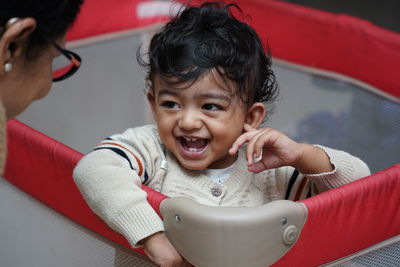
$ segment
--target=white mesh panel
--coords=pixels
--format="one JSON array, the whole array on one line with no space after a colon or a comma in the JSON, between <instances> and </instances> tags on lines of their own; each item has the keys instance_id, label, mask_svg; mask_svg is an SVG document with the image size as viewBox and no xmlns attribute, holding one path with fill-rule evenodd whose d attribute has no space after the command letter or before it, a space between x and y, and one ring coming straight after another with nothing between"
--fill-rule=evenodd
<instances>
[{"instance_id":1,"label":"white mesh panel","mask_svg":"<svg viewBox=\"0 0 400 267\"><path fill-rule=\"evenodd\" d=\"M396 267L400 266L400 241L395 243L379 249L375 251L370 252L364 255L360 256L348 261L336 266L340 267L357 267L361 266L366 267Z\"/></svg>"},{"instance_id":2,"label":"white mesh panel","mask_svg":"<svg viewBox=\"0 0 400 267\"><path fill-rule=\"evenodd\" d=\"M400 267L400 235L391 239L375 245L362 251L361 251L341 260L338 260L337 263L332 263L324 266L335 267Z\"/></svg>"},{"instance_id":3,"label":"white mesh panel","mask_svg":"<svg viewBox=\"0 0 400 267\"><path fill-rule=\"evenodd\" d=\"M367 163L373 173L389 167L399 162L400 156L400 103L389 100L349 83L313 75L277 65L273 68L276 72L278 84L280 88L280 98L276 103L276 109L265 125L280 130L300 142L323 145L345 151L359 157Z\"/></svg>"}]
</instances>

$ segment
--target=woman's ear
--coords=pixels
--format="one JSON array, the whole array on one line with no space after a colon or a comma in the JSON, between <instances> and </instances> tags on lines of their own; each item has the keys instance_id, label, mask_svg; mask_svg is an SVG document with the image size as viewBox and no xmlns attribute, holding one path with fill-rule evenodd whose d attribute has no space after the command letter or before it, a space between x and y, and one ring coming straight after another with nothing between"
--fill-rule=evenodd
<instances>
[{"instance_id":1,"label":"woman's ear","mask_svg":"<svg viewBox=\"0 0 400 267\"><path fill-rule=\"evenodd\" d=\"M30 34L35 30L36 26L36 20L32 18L28 17L29 18L14 18L9 20L5 26L4 32L0 38L0 62L1 66L8 62L13 62L15 58L23 54L27 46Z\"/></svg>"},{"instance_id":2,"label":"woman's ear","mask_svg":"<svg viewBox=\"0 0 400 267\"><path fill-rule=\"evenodd\" d=\"M264 119L266 115L266 110L264 104L260 102L255 102L257 103L252 104L248 110L247 111L245 119L245 124L247 129L256 129L260 126Z\"/></svg>"}]
</instances>

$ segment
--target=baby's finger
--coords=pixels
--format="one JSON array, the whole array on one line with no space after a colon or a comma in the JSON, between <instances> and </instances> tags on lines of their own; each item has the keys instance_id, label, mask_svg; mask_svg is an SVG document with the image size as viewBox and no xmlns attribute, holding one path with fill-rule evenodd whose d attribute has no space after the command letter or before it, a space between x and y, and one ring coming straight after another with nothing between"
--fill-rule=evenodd
<instances>
[{"instance_id":1,"label":"baby's finger","mask_svg":"<svg viewBox=\"0 0 400 267\"><path fill-rule=\"evenodd\" d=\"M265 141L266 137L264 136L260 136L255 142L253 146L255 156L257 157L261 157L260 156L264 148Z\"/></svg>"},{"instance_id":2,"label":"baby's finger","mask_svg":"<svg viewBox=\"0 0 400 267\"><path fill-rule=\"evenodd\" d=\"M254 152L255 152L257 157L259 157L264 149L268 148L270 146L276 141L276 137L274 135L270 134L272 132L267 130L267 131L264 132L262 136L259 137L256 141L254 145Z\"/></svg>"},{"instance_id":3,"label":"baby's finger","mask_svg":"<svg viewBox=\"0 0 400 267\"><path fill-rule=\"evenodd\" d=\"M254 157L258 157L261 153L261 151L257 152L255 149L255 145L262 136L262 132L259 131L258 133L251 138L248 142L246 149L246 153L248 164L249 165L253 164L254 162Z\"/></svg>"},{"instance_id":4,"label":"baby's finger","mask_svg":"<svg viewBox=\"0 0 400 267\"><path fill-rule=\"evenodd\" d=\"M257 134L257 131L249 131L251 132L247 132L239 136L232 145L229 151L230 154L232 154L236 153L239 148L244 144L250 140L253 139L251 138Z\"/></svg>"},{"instance_id":5,"label":"baby's finger","mask_svg":"<svg viewBox=\"0 0 400 267\"><path fill-rule=\"evenodd\" d=\"M250 172L257 173L261 172L267 169L262 160L259 161L253 164L248 166L248 169Z\"/></svg>"},{"instance_id":6,"label":"baby's finger","mask_svg":"<svg viewBox=\"0 0 400 267\"><path fill-rule=\"evenodd\" d=\"M245 132L255 131L256 129L250 126L250 125L246 123L245 122L244 127Z\"/></svg>"}]
</instances>

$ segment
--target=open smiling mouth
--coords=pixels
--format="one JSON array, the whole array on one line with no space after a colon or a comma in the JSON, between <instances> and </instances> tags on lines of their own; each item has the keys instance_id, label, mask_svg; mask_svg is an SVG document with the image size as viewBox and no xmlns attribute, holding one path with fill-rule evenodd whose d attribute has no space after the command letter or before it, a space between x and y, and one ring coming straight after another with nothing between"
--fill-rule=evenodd
<instances>
[{"instance_id":1,"label":"open smiling mouth","mask_svg":"<svg viewBox=\"0 0 400 267\"><path fill-rule=\"evenodd\" d=\"M198 156L203 153L206 149L209 141L206 139L199 138L183 137L179 137L178 140L179 143L183 153L189 156Z\"/></svg>"}]
</instances>

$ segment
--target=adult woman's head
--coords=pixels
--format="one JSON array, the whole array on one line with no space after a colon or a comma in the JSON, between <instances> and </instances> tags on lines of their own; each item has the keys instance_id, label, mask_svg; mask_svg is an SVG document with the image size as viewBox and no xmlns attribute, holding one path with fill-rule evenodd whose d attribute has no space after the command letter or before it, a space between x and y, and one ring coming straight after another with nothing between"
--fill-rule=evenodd
<instances>
[{"instance_id":1,"label":"adult woman's head","mask_svg":"<svg viewBox=\"0 0 400 267\"><path fill-rule=\"evenodd\" d=\"M25 109L32 101L44 97L49 91L53 79L52 72L52 65L53 59L61 54L65 45L65 36L67 29L71 26L77 15L83 0L42 0L38 1L30 0L10 0L0 2L0 96L6 111L6 115L8 119L17 115Z\"/></svg>"}]
</instances>

